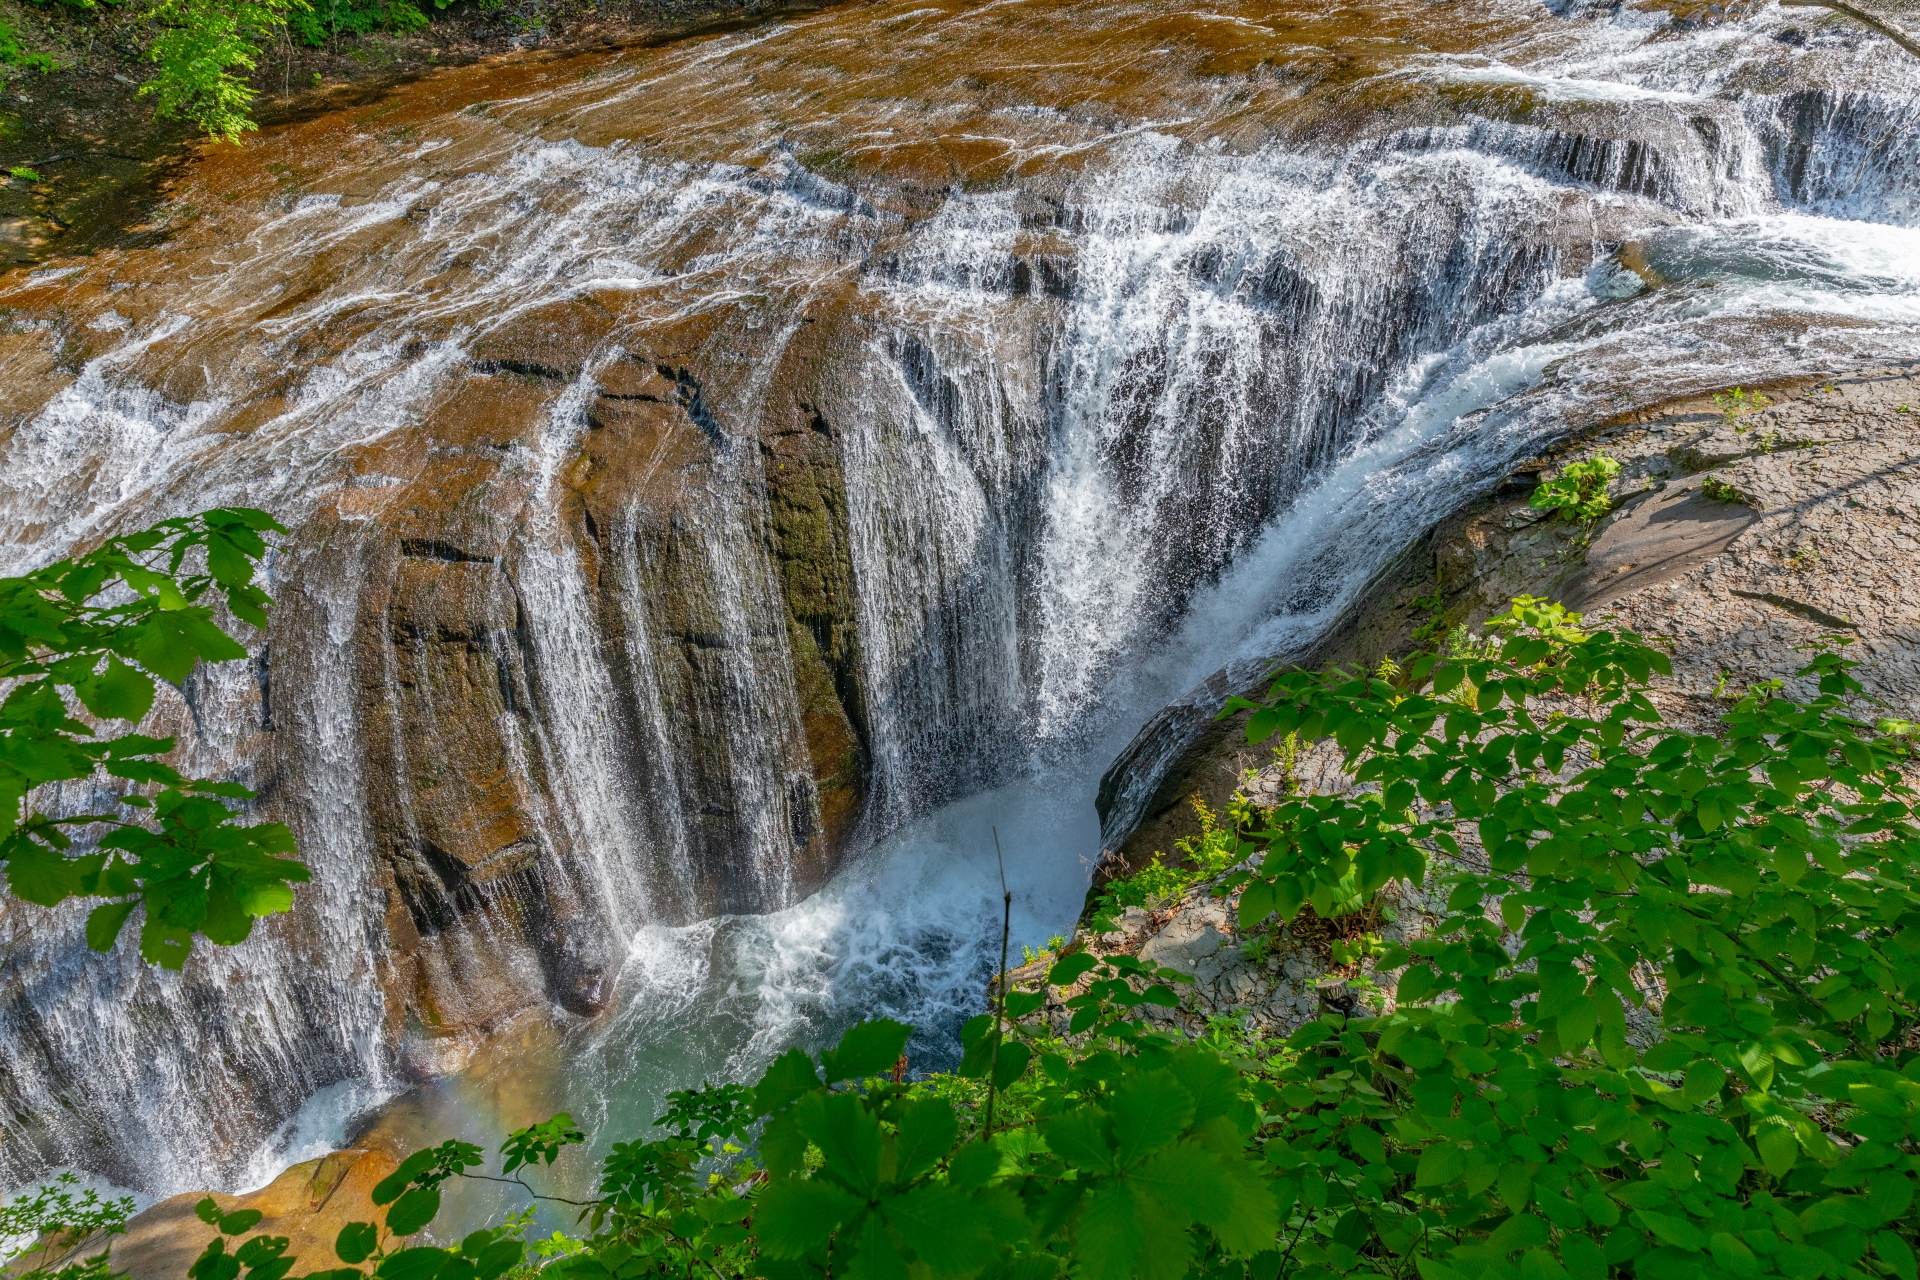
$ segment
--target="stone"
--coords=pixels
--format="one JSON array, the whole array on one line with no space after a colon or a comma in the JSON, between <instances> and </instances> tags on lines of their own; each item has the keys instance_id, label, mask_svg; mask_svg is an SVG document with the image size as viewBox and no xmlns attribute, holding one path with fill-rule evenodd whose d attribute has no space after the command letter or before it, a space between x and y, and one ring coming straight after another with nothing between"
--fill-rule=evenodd
<instances>
[{"instance_id":1,"label":"stone","mask_svg":"<svg viewBox=\"0 0 1920 1280\"><path fill-rule=\"evenodd\" d=\"M340 1230L351 1222L380 1221L380 1211L369 1198L374 1187L397 1167L398 1161L385 1150L363 1148L339 1151L289 1167L263 1189L241 1195L211 1193L222 1213L257 1209L264 1217L242 1240L256 1234L288 1237L288 1254L299 1260L296 1269L303 1274L339 1266L331 1247ZM54 1262L89 1256L108 1243L113 1270L133 1280L180 1280L217 1232L196 1216L194 1207L210 1193L190 1192L160 1201L131 1218L123 1235L84 1241Z\"/></svg>"}]
</instances>

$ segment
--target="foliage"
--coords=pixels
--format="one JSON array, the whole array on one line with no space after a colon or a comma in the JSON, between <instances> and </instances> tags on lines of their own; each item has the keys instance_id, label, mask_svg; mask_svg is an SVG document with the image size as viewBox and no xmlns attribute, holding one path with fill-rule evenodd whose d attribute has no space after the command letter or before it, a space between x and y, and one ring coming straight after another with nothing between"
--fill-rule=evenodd
<instances>
[{"instance_id":1,"label":"foliage","mask_svg":"<svg viewBox=\"0 0 1920 1280\"><path fill-rule=\"evenodd\" d=\"M154 77L139 87L139 94L154 96L158 117L190 121L212 137L235 143L243 133L257 128L251 117L251 103L257 95L239 72L254 70L261 44L273 37L286 23L289 15L306 8L306 0L155 0L149 13L161 30L149 49L149 58L158 65Z\"/></svg>"},{"instance_id":2,"label":"foliage","mask_svg":"<svg viewBox=\"0 0 1920 1280\"><path fill-rule=\"evenodd\" d=\"M1629 633L1579 632L1571 615L1540 605L1515 609L1497 654L1464 663L1417 658L1400 682L1287 672L1252 710L1251 738L1290 730L1337 739L1366 789L1350 795L1291 798L1274 810L1260 862L1243 873L1241 920L1323 904L1354 874L1369 893L1444 858L1449 915L1432 935L1380 961L1403 966L1395 1015L1361 1024L1328 1019L1303 1029L1275 1134L1298 1226L1290 1262L1305 1271L1396 1272L1411 1258L1425 1280L1494 1274L1598 1280L1604 1276L1913 1275L1913 1126L1920 1117L1920 1059L1905 1045L1920 987L1920 837L1894 751L1846 708L1860 690L1837 655L1819 652L1803 672L1821 691L1805 705L1757 688L1726 713L1723 738L1665 729L1646 689L1667 659ZM1629 1012L1650 1002L1634 973L1653 973L1666 1036L1646 1048L1629 1039ZM1471 706L1445 696L1468 681L1479 691Z\"/></svg>"},{"instance_id":3,"label":"foliage","mask_svg":"<svg viewBox=\"0 0 1920 1280\"><path fill-rule=\"evenodd\" d=\"M1773 403L1772 399L1763 393L1746 390L1737 386L1730 392L1716 393L1713 399L1715 406L1720 410L1725 421L1738 432L1744 432L1746 428L1740 424L1740 419L1745 415L1760 411Z\"/></svg>"},{"instance_id":4,"label":"foliage","mask_svg":"<svg viewBox=\"0 0 1920 1280\"><path fill-rule=\"evenodd\" d=\"M1156 910L1176 900L1194 885L1219 875L1236 859L1231 826L1222 826L1219 817L1198 793L1189 798L1201 826L1198 833L1175 841L1176 861L1171 867L1163 862L1163 855L1156 850L1147 866L1127 877L1109 881L1089 918L1088 929L1095 934L1115 929L1117 916L1130 906ZM1235 813L1244 808L1246 801L1237 795L1232 802Z\"/></svg>"},{"instance_id":5,"label":"foliage","mask_svg":"<svg viewBox=\"0 0 1920 1280\"><path fill-rule=\"evenodd\" d=\"M1357 786L1341 795L1288 794L1271 811L1243 810L1217 840L1242 924L1371 910L1396 878L1449 885L1446 916L1429 936L1374 956L1378 973L1400 970L1393 1010L1379 1017L1322 1016L1279 1044L1218 1019L1188 1038L1157 1018L1184 976L1129 956L1064 955L1045 978L1063 998L1019 990L965 1027L959 1069L912 1085L886 1079L910 1032L889 1020L861 1023L817 1058L789 1049L751 1085L708 1086L671 1095L660 1138L613 1143L594 1200L579 1204L589 1238L542 1242L553 1280L637 1280L654 1275L869 1280L1269 1280L1347 1275L1427 1280L1752 1280L1767 1276L1916 1280L1920 1026L1920 832L1899 764L1912 748L1852 714L1860 689L1840 655L1817 651L1801 674L1819 693L1802 703L1765 681L1725 712L1720 736L1666 727L1649 689L1668 661L1633 634L1588 629L1558 605L1522 598L1459 657L1428 653L1376 672L1280 672L1265 698L1241 701L1251 739L1333 740ZM413 1154L372 1195L386 1219L343 1229L326 1280L494 1280L526 1262L521 1217L447 1247L396 1244L429 1225L446 1178L483 1176L479 1148L453 1141ZM285 1240L226 1241L255 1224L208 1201L202 1213L217 1230L191 1280L282 1280ZM584 1136L564 1114L506 1138L502 1174L550 1165Z\"/></svg>"},{"instance_id":6,"label":"foliage","mask_svg":"<svg viewBox=\"0 0 1920 1280\"><path fill-rule=\"evenodd\" d=\"M98 1235L112 1236L122 1234L135 1204L130 1196L104 1200L91 1188L76 1192L78 1178L70 1172L59 1174L54 1183L0 1204L0 1242L18 1240L24 1243L11 1255L8 1269L10 1275L42 1277L46 1280L107 1280L110 1265L108 1248L77 1263L55 1268L50 1265L61 1254Z\"/></svg>"},{"instance_id":7,"label":"foliage","mask_svg":"<svg viewBox=\"0 0 1920 1280\"><path fill-rule=\"evenodd\" d=\"M36 183L43 180L38 172L26 166L11 166L8 171L9 176L15 179ZM0 50L0 59L4 59L4 50Z\"/></svg>"},{"instance_id":8,"label":"foliage","mask_svg":"<svg viewBox=\"0 0 1920 1280\"><path fill-rule=\"evenodd\" d=\"M1530 508L1547 511L1560 510L1569 518L1584 521L1597 520L1612 508L1606 491L1609 483L1621 470L1620 462L1605 454L1599 454L1590 459L1571 463L1560 470L1553 479L1538 486L1529 501Z\"/></svg>"},{"instance_id":9,"label":"foliage","mask_svg":"<svg viewBox=\"0 0 1920 1280\"><path fill-rule=\"evenodd\" d=\"M1755 506L1760 505L1752 497L1733 485L1712 474L1703 478L1701 485L1702 492L1708 497L1715 500L1742 505Z\"/></svg>"},{"instance_id":10,"label":"foliage","mask_svg":"<svg viewBox=\"0 0 1920 1280\"><path fill-rule=\"evenodd\" d=\"M27 49L21 42L18 30L0 16L0 66L17 66L46 73L58 69L58 62L48 54ZM18 178L32 174L31 170L16 167L10 170L11 176ZM39 181L38 176L34 175L30 180Z\"/></svg>"},{"instance_id":11,"label":"foliage","mask_svg":"<svg viewBox=\"0 0 1920 1280\"><path fill-rule=\"evenodd\" d=\"M307 45L317 47L342 34L363 34L378 30L405 32L422 29L429 23L426 14L411 0L310 0L309 4L291 15L289 25L294 36ZM445 0L435 0L440 8L446 7Z\"/></svg>"},{"instance_id":12,"label":"foliage","mask_svg":"<svg viewBox=\"0 0 1920 1280\"><path fill-rule=\"evenodd\" d=\"M196 934L225 945L247 938L255 918L290 908L293 884L308 879L287 827L277 823L241 825L224 802L249 800L253 793L235 783L188 779L159 759L173 749L173 739L103 732L98 722L142 720L155 702L155 677L178 684L200 662L243 658L246 651L215 623L208 599L219 596L240 621L264 626L268 598L253 582L256 562L266 553L262 532L283 530L269 515L249 509L221 508L109 541L94 551L0 583L0 679L12 684L0 706L0 860L13 895L48 908L74 896L107 899L89 915L85 935L94 949L109 950L135 908L145 907L139 947L146 960L176 969L183 965ZM55 816L33 809L29 793L48 784L93 782L101 773L139 788L113 797L111 810ZM94 718L94 725L76 718L70 698ZM205 564L199 572L185 568L191 551ZM98 837L78 844L75 831Z\"/></svg>"}]
</instances>

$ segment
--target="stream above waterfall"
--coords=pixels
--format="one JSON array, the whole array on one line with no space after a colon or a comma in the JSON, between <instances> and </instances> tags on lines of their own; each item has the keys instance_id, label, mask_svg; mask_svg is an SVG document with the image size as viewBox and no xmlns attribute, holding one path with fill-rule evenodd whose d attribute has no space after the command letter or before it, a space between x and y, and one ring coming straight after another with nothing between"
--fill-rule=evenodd
<instances>
[{"instance_id":1,"label":"stream above waterfall","mask_svg":"<svg viewBox=\"0 0 1920 1280\"><path fill-rule=\"evenodd\" d=\"M0 276L0 571L16 571L165 515L226 503L266 507L293 530L269 568L278 608L251 661L196 673L144 728L179 735L182 767L256 786L262 813L291 822L315 874L292 915L172 976L84 950L79 911L0 905L0 1187L70 1166L146 1194L247 1186L349 1139L483 1138L566 1108L604 1143L642 1131L669 1089L751 1074L776 1052L881 1013L915 1025L914 1065L945 1066L997 960L1002 849L1016 949L1070 932L1103 840L1094 792L1143 723L1224 668L1238 681L1310 647L1416 537L1563 436L1667 396L1910 358L1920 326L1920 91L1890 42L1764 5L1714 25L1685 6L1553 11L1516 0L1303 5L997 0L845 5L757 29L639 49L463 67L195 159L156 216L163 240Z\"/></svg>"}]
</instances>

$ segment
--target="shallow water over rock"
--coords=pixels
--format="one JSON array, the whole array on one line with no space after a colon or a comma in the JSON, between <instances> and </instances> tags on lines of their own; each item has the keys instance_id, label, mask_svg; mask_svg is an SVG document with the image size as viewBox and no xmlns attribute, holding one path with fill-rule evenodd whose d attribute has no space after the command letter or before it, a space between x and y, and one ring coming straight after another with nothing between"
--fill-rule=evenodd
<instances>
[{"instance_id":1,"label":"shallow water over rock","mask_svg":"<svg viewBox=\"0 0 1920 1280\"><path fill-rule=\"evenodd\" d=\"M1792 44L1777 10L1716 26L1656 7L1562 17L1517 0L1365 5L995 2L863 4L662 48L460 69L398 90L381 105L278 128L195 161L166 205L167 242L1 277L0 565L28 565L164 514L223 503L268 507L295 530L272 567L278 611L251 664L197 674L156 718L199 772L235 772L296 829L317 877L294 914L231 955L207 947L180 977L85 953L77 914L10 906L0 918L0 1184L69 1163L152 1192L260 1181L408 1083L456 1068L495 1031L530 1013L553 1021L559 1097L641 1116L660 1093L881 1008L925 1028L915 1053L939 1061L988 964L991 827L1006 838L1027 941L1068 926L1100 842L1092 806L1098 776L1148 717L1217 669L1299 650L1417 533L1559 433L1671 392L1889 360L1920 333L1920 101L1897 49L1833 26ZM1134 790L1157 785L1148 742Z\"/></svg>"}]
</instances>

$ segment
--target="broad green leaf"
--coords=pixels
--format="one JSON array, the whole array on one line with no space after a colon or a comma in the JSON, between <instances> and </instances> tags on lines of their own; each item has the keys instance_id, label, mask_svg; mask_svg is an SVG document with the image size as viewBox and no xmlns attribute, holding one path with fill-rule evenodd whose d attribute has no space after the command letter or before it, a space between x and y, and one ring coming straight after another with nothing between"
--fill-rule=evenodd
<instances>
[{"instance_id":1,"label":"broad green leaf","mask_svg":"<svg viewBox=\"0 0 1920 1280\"><path fill-rule=\"evenodd\" d=\"M912 1029L894 1020L883 1018L860 1023L848 1029L836 1048L824 1051L821 1056L827 1084L876 1076L892 1070L904 1050Z\"/></svg>"},{"instance_id":2,"label":"broad green leaf","mask_svg":"<svg viewBox=\"0 0 1920 1280\"><path fill-rule=\"evenodd\" d=\"M754 1225L761 1250L773 1258L799 1259L825 1242L842 1224L863 1209L863 1201L825 1182L788 1178L771 1181L757 1196Z\"/></svg>"},{"instance_id":3,"label":"broad green leaf","mask_svg":"<svg viewBox=\"0 0 1920 1280\"><path fill-rule=\"evenodd\" d=\"M106 952L112 949L125 922L133 910L140 904L136 901L104 903L88 914L85 931L88 946L95 951Z\"/></svg>"},{"instance_id":4,"label":"broad green leaf","mask_svg":"<svg viewBox=\"0 0 1920 1280\"><path fill-rule=\"evenodd\" d=\"M138 722L151 708L155 694L155 686L151 677L115 657L109 656L105 670L98 675L75 685L75 692L93 714L104 719L120 719Z\"/></svg>"},{"instance_id":5,"label":"broad green leaf","mask_svg":"<svg viewBox=\"0 0 1920 1280\"><path fill-rule=\"evenodd\" d=\"M1117 1168L1105 1116L1095 1108L1082 1106L1042 1120L1041 1129L1050 1148L1071 1166L1091 1172L1103 1172Z\"/></svg>"},{"instance_id":6,"label":"broad green leaf","mask_svg":"<svg viewBox=\"0 0 1920 1280\"><path fill-rule=\"evenodd\" d=\"M412 1235L429 1224L438 1213L440 1206L440 1193L437 1187L414 1187L398 1197L391 1205L385 1219L387 1228L394 1236L401 1237Z\"/></svg>"},{"instance_id":7,"label":"broad green leaf","mask_svg":"<svg viewBox=\"0 0 1920 1280\"><path fill-rule=\"evenodd\" d=\"M918 1258L936 1275L955 1275L976 1271L991 1261L998 1251L998 1244L968 1193L951 1186L932 1183L882 1202L886 1220L910 1246Z\"/></svg>"},{"instance_id":8,"label":"broad green leaf","mask_svg":"<svg viewBox=\"0 0 1920 1280\"><path fill-rule=\"evenodd\" d=\"M1158 1149L1131 1171L1127 1180L1133 1185L1146 1190L1185 1221L1198 1220L1210 1223L1223 1220L1233 1207L1233 1184L1225 1173L1219 1155L1190 1140L1183 1140Z\"/></svg>"},{"instance_id":9,"label":"broad green leaf","mask_svg":"<svg viewBox=\"0 0 1920 1280\"><path fill-rule=\"evenodd\" d=\"M410 1247L389 1254L379 1263L375 1274L382 1280L433 1280L452 1257L447 1250L429 1247Z\"/></svg>"},{"instance_id":10,"label":"broad green leaf","mask_svg":"<svg viewBox=\"0 0 1920 1280\"><path fill-rule=\"evenodd\" d=\"M1637 1212L1638 1220L1662 1242L1691 1251L1700 1251L1705 1249L1708 1243L1708 1236L1686 1219L1674 1215L1642 1210Z\"/></svg>"},{"instance_id":11,"label":"broad green leaf","mask_svg":"<svg viewBox=\"0 0 1920 1280\"><path fill-rule=\"evenodd\" d=\"M1916 1261L1909 1243L1897 1233L1890 1231L1879 1231L1872 1238L1872 1247L1875 1254L1899 1280L1916 1280Z\"/></svg>"},{"instance_id":12,"label":"broad green leaf","mask_svg":"<svg viewBox=\"0 0 1920 1280\"><path fill-rule=\"evenodd\" d=\"M970 1142L954 1152L949 1162L949 1180L953 1185L969 1190L984 1187L998 1172L1002 1164L1002 1156L997 1147L987 1142Z\"/></svg>"},{"instance_id":13,"label":"broad green leaf","mask_svg":"<svg viewBox=\"0 0 1920 1280\"><path fill-rule=\"evenodd\" d=\"M1892 1221L1905 1213L1914 1200L1914 1182L1911 1175L1891 1170L1883 1170L1872 1178L1868 1186L1866 1199L1868 1204L1881 1223Z\"/></svg>"},{"instance_id":14,"label":"broad green leaf","mask_svg":"<svg viewBox=\"0 0 1920 1280\"><path fill-rule=\"evenodd\" d=\"M1143 1247L1141 1214L1132 1191L1123 1183L1103 1182L1086 1193L1082 1199L1074 1233L1075 1252L1078 1256L1078 1274L1086 1280L1131 1280L1139 1268Z\"/></svg>"},{"instance_id":15,"label":"broad green leaf","mask_svg":"<svg viewBox=\"0 0 1920 1280\"><path fill-rule=\"evenodd\" d=\"M348 1264L358 1264L371 1255L378 1243L378 1232L373 1223L357 1222L344 1226L336 1237L334 1248L337 1259Z\"/></svg>"},{"instance_id":16,"label":"broad green leaf","mask_svg":"<svg viewBox=\"0 0 1920 1280\"><path fill-rule=\"evenodd\" d=\"M1008 1088L1022 1076L1032 1057L1032 1051L1028 1045L1015 1041L1006 1041L1000 1045L993 1069L994 1086L1002 1091Z\"/></svg>"},{"instance_id":17,"label":"broad green leaf","mask_svg":"<svg viewBox=\"0 0 1920 1280\"><path fill-rule=\"evenodd\" d=\"M1056 986L1071 986L1096 966L1097 962L1094 957L1084 952L1078 952L1058 959L1050 969L1047 978L1048 984Z\"/></svg>"},{"instance_id":18,"label":"broad green leaf","mask_svg":"<svg viewBox=\"0 0 1920 1280\"><path fill-rule=\"evenodd\" d=\"M222 1214L217 1224L217 1229L224 1235L240 1235L250 1230L261 1221L264 1216L262 1211L254 1209L244 1209Z\"/></svg>"},{"instance_id":19,"label":"broad green leaf","mask_svg":"<svg viewBox=\"0 0 1920 1280\"><path fill-rule=\"evenodd\" d=\"M878 1188L882 1140L880 1127L855 1094L811 1094L797 1105L794 1116L803 1134L824 1154L824 1172L859 1194L870 1194Z\"/></svg>"},{"instance_id":20,"label":"broad green leaf","mask_svg":"<svg viewBox=\"0 0 1920 1280\"><path fill-rule=\"evenodd\" d=\"M33 840L15 838L7 847L6 875L9 888L14 895L29 903L50 907L79 892L79 870L73 861Z\"/></svg>"},{"instance_id":21,"label":"broad green leaf","mask_svg":"<svg viewBox=\"0 0 1920 1280\"><path fill-rule=\"evenodd\" d=\"M942 1099L921 1098L904 1101L896 1114L898 1129L895 1142L896 1182L904 1184L934 1166L952 1150L959 1133L959 1122L951 1104Z\"/></svg>"},{"instance_id":22,"label":"broad green leaf","mask_svg":"<svg viewBox=\"0 0 1920 1280\"><path fill-rule=\"evenodd\" d=\"M493 1241L484 1248L474 1260L478 1280L494 1280L521 1265L525 1257L525 1244L517 1239L507 1238Z\"/></svg>"},{"instance_id":23,"label":"broad green leaf","mask_svg":"<svg viewBox=\"0 0 1920 1280\"><path fill-rule=\"evenodd\" d=\"M1192 1119L1195 1108L1194 1098L1171 1071L1163 1070L1149 1072L1136 1070L1128 1074L1113 1091L1110 1111L1119 1164L1123 1167L1137 1162L1150 1152L1172 1141L1185 1131Z\"/></svg>"},{"instance_id":24,"label":"broad green leaf","mask_svg":"<svg viewBox=\"0 0 1920 1280\"><path fill-rule=\"evenodd\" d=\"M1465 1168L1465 1153L1450 1141L1430 1145L1423 1149L1417 1163L1415 1178L1415 1186L1436 1186L1443 1185L1460 1176Z\"/></svg>"},{"instance_id":25,"label":"broad green leaf","mask_svg":"<svg viewBox=\"0 0 1920 1280\"><path fill-rule=\"evenodd\" d=\"M754 1089L753 1104L759 1115L770 1115L784 1108L803 1095L821 1087L821 1080L813 1063L804 1051L794 1048L781 1055L772 1062Z\"/></svg>"}]
</instances>

